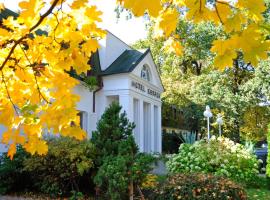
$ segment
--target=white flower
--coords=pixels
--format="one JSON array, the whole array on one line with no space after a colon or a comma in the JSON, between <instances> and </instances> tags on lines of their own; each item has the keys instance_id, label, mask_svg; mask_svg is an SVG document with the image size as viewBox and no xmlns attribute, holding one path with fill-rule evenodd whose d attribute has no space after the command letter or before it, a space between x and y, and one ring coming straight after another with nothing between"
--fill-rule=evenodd
<instances>
[{"instance_id":1,"label":"white flower","mask_svg":"<svg viewBox=\"0 0 270 200\"><path fill-rule=\"evenodd\" d=\"M266 170L266 168L261 168L261 171L265 172Z\"/></svg>"},{"instance_id":2,"label":"white flower","mask_svg":"<svg viewBox=\"0 0 270 200\"><path fill-rule=\"evenodd\" d=\"M260 163L263 163L263 160L262 159L258 159L259 164Z\"/></svg>"}]
</instances>

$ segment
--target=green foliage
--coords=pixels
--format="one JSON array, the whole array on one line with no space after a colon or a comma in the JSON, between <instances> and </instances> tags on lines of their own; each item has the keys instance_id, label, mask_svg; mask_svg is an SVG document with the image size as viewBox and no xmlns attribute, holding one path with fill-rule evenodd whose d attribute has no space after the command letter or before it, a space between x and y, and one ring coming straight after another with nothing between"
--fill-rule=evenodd
<instances>
[{"instance_id":1,"label":"green foliage","mask_svg":"<svg viewBox=\"0 0 270 200\"><path fill-rule=\"evenodd\" d=\"M121 113L121 107L119 104L113 103L104 113L97 125L97 131L93 133L93 142L97 149L98 157L96 160L97 173L93 180L101 190L103 194L101 195L106 199L110 199L115 200L128 198L128 187L132 184L140 184L140 183L151 169L151 165L154 161L152 156L138 153L138 148L134 140L132 132L135 126L127 120L126 113Z\"/></svg>"},{"instance_id":2,"label":"green foliage","mask_svg":"<svg viewBox=\"0 0 270 200\"><path fill-rule=\"evenodd\" d=\"M28 172L34 180L34 186L37 191L54 196L67 194L73 190L80 191L80 184L82 184L82 180L86 175L86 182L90 188L91 183L90 178L91 170L94 166L95 154L95 149L93 145L90 141L86 140L82 141L78 141L70 138L55 138L48 141L49 149L48 154L44 156L39 156L35 155L25 159L23 163L24 167L24 171Z\"/></svg>"},{"instance_id":3,"label":"green foliage","mask_svg":"<svg viewBox=\"0 0 270 200\"><path fill-rule=\"evenodd\" d=\"M172 173L191 172L195 172L212 173L216 175L226 176L238 182L249 184L252 184L256 179L258 175L258 162L255 155L250 153L244 146L237 143L235 143L227 138L220 137L218 138L212 137L209 142L204 140L196 142L192 145L186 144L182 144L179 149L179 153L175 155L167 162L168 170Z\"/></svg>"},{"instance_id":4,"label":"green foliage","mask_svg":"<svg viewBox=\"0 0 270 200\"><path fill-rule=\"evenodd\" d=\"M23 164L24 160L28 158L29 154L24 151L21 147L17 147L17 152L12 160L11 161L9 157L7 157L7 153L2 154L0 157L0 194L3 194L16 191L17 192L24 191L26 187L30 187L32 181L31 178L27 172L23 170Z\"/></svg>"},{"instance_id":5,"label":"green foliage","mask_svg":"<svg viewBox=\"0 0 270 200\"><path fill-rule=\"evenodd\" d=\"M241 186L226 178L212 175L208 174L192 173L176 174L171 176L163 183L159 187L156 191L156 195L151 195L149 199L160 200L176 200L180 199L187 200L226 200L230 199L237 200L246 200L247 198L244 190Z\"/></svg>"},{"instance_id":6,"label":"green foliage","mask_svg":"<svg viewBox=\"0 0 270 200\"><path fill-rule=\"evenodd\" d=\"M84 199L84 195L80 192L74 191L75 190L71 191L72 196L68 199L70 200L83 200Z\"/></svg>"},{"instance_id":7,"label":"green foliage","mask_svg":"<svg viewBox=\"0 0 270 200\"><path fill-rule=\"evenodd\" d=\"M269 143L270 139L270 125L269 123L269 128L267 136L268 146L268 154L267 159L266 174L267 178L268 176L269 182L270 183L270 143L269 145L270 141ZM269 185L269 190L270 188L270 184Z\"/></svg>"},{"instance_id":8,"label":"green foliage","mask_svg":"<svg viewBox=\"0 0 270 200\"><path fill-rule=\"evenodd\" d=\"M182 110L184 119L178 120L172 119L171 115L167 115L163 110L163 123L175 128L180 125L182 129L189 130L192 132L206 134L205 126L206 122L203 116L203 112L207 104L213 109L214 117L218 113L222 113L224 123L222 127L224 135L238 142L242 140L250 140L255 142L266 138L266 128L270 118L270 112L268 106L257 106L268 102L270 98L269 64L270 60L260 62L259 66L255 68L249 63L244 63L242 54L239 54L232 67L223 71L215 71L212 64L213 56L210 50L212 42L218 37L223 37L223 31L215 27L210 23L205 23L195 24L181 20L177 27L177 34L186 39L181 41L185 49L182 56L178 56L174 54L169 54L163 51L164 41L153 37L152 29L153 25L151 23L149 34L146 40L137 42L134 46L136 48L145 48L150 47L155 61L158 65L165 91L162 96L163 104L173 104ZM212 134L218 133L218 126L215 122L216 118L211 118L211 125Z\"/></svg>"}]
</instances>

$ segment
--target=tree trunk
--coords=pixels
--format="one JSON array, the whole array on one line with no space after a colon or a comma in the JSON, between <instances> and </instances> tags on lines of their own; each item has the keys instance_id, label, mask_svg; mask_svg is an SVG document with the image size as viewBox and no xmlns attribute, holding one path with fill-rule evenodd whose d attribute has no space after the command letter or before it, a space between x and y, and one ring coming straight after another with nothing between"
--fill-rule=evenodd
<instances>
[{"instance_id":1,"label":"tree trunk","mask_svg":"<svg viewBox=\"0 0 270 200\"><path fill-rule=\"evenodd\" d=\"M129 200L133 200L134 198L134 186L133 181L131 181L129 187Z\"/></svg>"}]
</instances>

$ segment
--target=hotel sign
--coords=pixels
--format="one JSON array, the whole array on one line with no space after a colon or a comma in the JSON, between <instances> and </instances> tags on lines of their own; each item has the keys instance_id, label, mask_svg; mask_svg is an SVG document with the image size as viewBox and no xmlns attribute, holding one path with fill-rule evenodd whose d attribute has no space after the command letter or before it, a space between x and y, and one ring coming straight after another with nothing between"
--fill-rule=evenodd
<instances>
[{"instance_id":1,"label":"hotel sign","mask_svg":"<svg viewBox=\"0 0 270 200\"><path fill-rule=\"evenodd\" d=\"M132 81L131 84L131 86L139 90L144 93L148 93L147 94L157 98L160 98L160 93L157 92L149 88L146 90L146 87L140 83L138 82Z\"/></svg>"}]
</instances>

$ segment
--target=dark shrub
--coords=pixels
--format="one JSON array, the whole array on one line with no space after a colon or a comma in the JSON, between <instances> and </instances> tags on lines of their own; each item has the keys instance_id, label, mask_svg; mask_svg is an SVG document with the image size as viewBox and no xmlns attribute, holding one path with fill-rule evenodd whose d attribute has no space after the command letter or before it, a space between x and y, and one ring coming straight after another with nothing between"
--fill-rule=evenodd
<instances>
[{"instance_id":1,"label":"dark shrub","mask_svg":"<svg viewBox=\"0 0 270 200\"><path fill-rule=\"evenodd\" d=\"M154 195L153 194L149 196L149 199L158 200L176 200L180 199L187 200L247 200L247 197L244 190L241 186L226 178L216 176L208 174L192 173L187 174L176 174L169 177L165 182L160 184Z\"/></svg>"},{"instance_id":2,"label":"dark shrub","mask_svg":"<svg viewBox=\"0 0 270 200\"><path fill-rule=\"evenodd\" d=\"M7 157L7 153L3 153L0 157L0 194L3 194L11 192L17 192L24 191L25 189L30 187L31 181L30 176L29 178L29 173L24 171L23 168L23 162L28 156L29 158L29 154L24 151L21 147L17 147L17 152L14 156L13 161L12 159L11 161L9 157Z\"/></svg>"},{"instance_id":3,"label":"dark shrub","mask_svg":"<svg viewBox=\"0 0 270 200\"><path fill-rule=\"evenodd\" d=\"M163 153L170 154L177 153L179 148L180 144L183 143L181 139L179 138L181 137L180 135L173 132L174 133L168 133L164 130L162 134L162 151Z\"/></svg>"},{"instance_id":4,"label":"dark shrub","mask_svg":"<svg viewBox=\"0 0 270 200\"><path fill-rule=\"evenodd\" d=\"M70 191L81 191L85 189L91 190L91 186L93 190L93 184L91 184L91 170L94 166L93 160L95 159L95 149L92 143L88 140L80 141L70 138L58 138L48 139L49 150L46 156L39 156L35 155L28 158L24 160L24 171L28 172L31 176L34 181L34 188L39 192L53 196L57 196L66 195L70 193Z\"/></svg>"}]
</instances>

